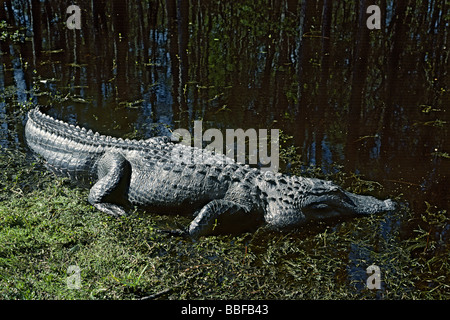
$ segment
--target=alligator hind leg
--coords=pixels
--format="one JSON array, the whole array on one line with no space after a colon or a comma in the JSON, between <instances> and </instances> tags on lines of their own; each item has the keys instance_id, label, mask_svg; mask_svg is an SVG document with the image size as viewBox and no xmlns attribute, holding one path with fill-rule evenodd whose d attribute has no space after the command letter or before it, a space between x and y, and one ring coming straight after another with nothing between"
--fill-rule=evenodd
<instances>
[{"instance_id":1,"label":"alligator hind leg","mask_svg":"<svg viewBox=\"0 0 450 320\"><path fill-rule=\"evenodd\" d=\"M221 199L219 200L213 200L202 208L196 217L191 223L188 230L189 235L195 238L206 235L228 233L240 233L256 227L258 226L258 218L251 214L248 209L235 202Z\"/></svg>"},{"instance_id":2,"label":"alligator hind leg","mask_svg":"<svg viewBox=\"0 0 450 320\"><path fill-rule=\"evenodd\" d=\"M99 161L97 170L98 174L98 180L92 187L89 194L88 201L97 209L113 216L121 216L127 214L120 204L124 204L128 190L129 183L131 176L131 167L129 163L121 154L115 153L106 153Z\"/></svg>"}]
</instances>

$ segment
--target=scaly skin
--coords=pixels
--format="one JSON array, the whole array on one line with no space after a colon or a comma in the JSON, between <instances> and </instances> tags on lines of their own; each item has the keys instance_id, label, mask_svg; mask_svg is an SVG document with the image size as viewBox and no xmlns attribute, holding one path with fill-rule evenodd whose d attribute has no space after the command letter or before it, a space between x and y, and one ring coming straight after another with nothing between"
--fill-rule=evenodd
<instances>
[{"instance_id":1,"label":"scaly skin","mask_svg":"<svg viewBox=\"0 0 450 320\"><path fill-rule=\"evenodd\" d=\"M265 172L239 164L222 155L172 142L168 137L158 137L145 140L123 140L102 135L62 122L42 113L38 107L29 112L25 132L27 143L32 150L44 158L49 168L76 181L93 184L90 190L88 201L99 210L114 216L124 215L128 206L137 206L170 213L198 212L186 231L191 237L220 233L239 233L256 228L264 223L274 229L283 229L297 226L307 221L354 214L373 214L394 209L394 203L390 200L381 201L373 197L353 194L328 181Z\"/></svg>"}]
</instances>

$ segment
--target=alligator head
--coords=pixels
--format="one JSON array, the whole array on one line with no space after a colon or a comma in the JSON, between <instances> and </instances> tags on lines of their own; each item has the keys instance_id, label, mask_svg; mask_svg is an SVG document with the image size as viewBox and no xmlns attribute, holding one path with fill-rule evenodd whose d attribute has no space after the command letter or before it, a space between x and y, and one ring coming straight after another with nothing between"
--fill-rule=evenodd
<instances>
[{"instance_id":1,"label":"alligator head","mask_svg":"<svg viewBox=\"0 0 450 320\"><path fill-rule=\"evenodd\" d=\"M358 215L367 215L385 212L395 209L395 203L391 200L380 200L371 196L359 195L346 191L332 182L313 178L291 177L278 177L266 174L259 185L267 202L265 218L269 225L278 229L300 225L306 222L321 220L328 218L339 217L348 217Z\"/></svg>"},{"instance_id":2,"label":"alligator head","mask_svg":"<svg viewBox=\"0 0 450 320\"><path fill-rule=\"evenodd\" d=\"M336 185L331 182L317 179L311 179L311 188L304 197L301 197L299 204L304 215L307 220L313 220L331 217L336 217L358 215L369 215L391 211L395 209L395 203L390 199L384 200L380 200L372 196L355 194L347 191Z\"/></svg>"}]
</instances>

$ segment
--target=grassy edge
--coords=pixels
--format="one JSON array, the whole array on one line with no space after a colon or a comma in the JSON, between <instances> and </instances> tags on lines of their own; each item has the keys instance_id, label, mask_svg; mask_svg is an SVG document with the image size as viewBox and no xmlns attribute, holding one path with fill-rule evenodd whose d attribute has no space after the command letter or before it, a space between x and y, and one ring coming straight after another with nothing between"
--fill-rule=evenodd
<instances>
[{"instance_id":1,"label":"grassy edge","mask_svg":"<svg viewBox=\"0 0 450 320\"><path fill-rule=\"evenodd\" d=\"M0 186L3 190L0 205L0 298L5 299L138 299L145 297L168 299L396 299L449 299L449 264L448 246L439 245L439 236L431 236L431 232L418 222L412 237L402 235L401 221L415 221L406 208L390 214L350 220L333 225L322 224L313 230L307 229L285 233L272 233L262 228L251 235L206 237L196 241L171 237L159 233L158 229L189 222L189 218L160 216L136 212L127 217L115 219L95 210L86 201L88 191L73 186L65 180L43 171L39 163L30 164L25 155L19 151L7 151L1 155L2 173ZM449 220L445 211L437 211L430 205L423 215L435 233L446 230ZM368 290L366 268L372 264L378 265L382 272L382 290ZM68 268L73 265L80 267L80 289L68 289L67 281L73 274L67 273ZM356 188L364 184L353 178Z\"/></svg>"}]
</instances>

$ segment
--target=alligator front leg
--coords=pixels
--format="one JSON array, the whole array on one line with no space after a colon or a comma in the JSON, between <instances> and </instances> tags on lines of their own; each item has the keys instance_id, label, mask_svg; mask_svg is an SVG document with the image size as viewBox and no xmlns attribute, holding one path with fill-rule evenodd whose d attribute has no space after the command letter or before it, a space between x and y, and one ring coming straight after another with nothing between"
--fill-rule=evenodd
<instances>
[{"instance_id":1,"label":"alligator front leg","mask_svg":"<svg viewBox=\"0 0 450 320\"><path fill-rule=\"evenodd\" d=\"M131 167L129 163L121 154L115 153L107 153L99 160L98 167L98 181L91 187L88 200L96 209L116 217L127 214L120 204L124 204L126 201L129 183L131 176Z\"/></svg>"},{"instance_id":2,"label":"alligator front leg","mask_svg":"<svg viewBox=\"0 0 450 320\"><path fill-rule=\"evenodd\" d=\"M241 233L258 227L260 219L253 214L246 208L237 203L232 201L219 199L210 202L202 208L196 217L191 223L188 229L188 234L194 238L206 235L229 233Z\"/></svg>"}]
</instances>

